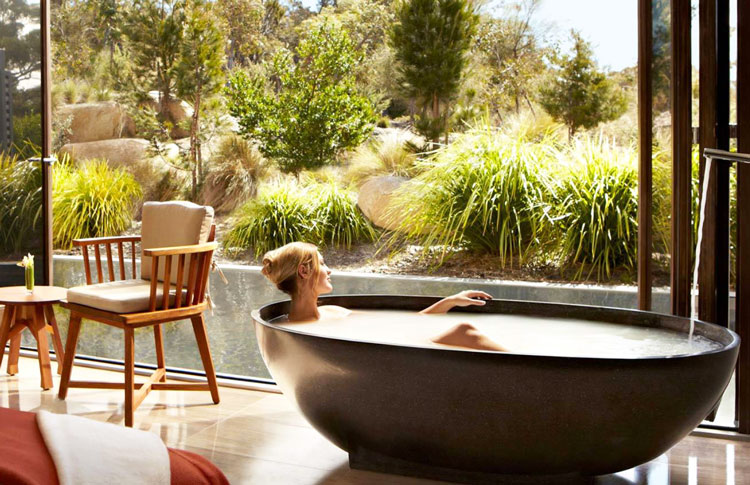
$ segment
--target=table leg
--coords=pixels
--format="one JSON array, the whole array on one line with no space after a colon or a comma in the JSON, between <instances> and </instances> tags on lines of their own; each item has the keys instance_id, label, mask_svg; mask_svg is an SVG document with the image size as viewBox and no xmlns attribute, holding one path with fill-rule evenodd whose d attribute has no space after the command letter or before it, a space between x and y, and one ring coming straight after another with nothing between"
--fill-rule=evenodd
<instances>
[{"instance_id":1,"label":"table leg","mask_svg":"<svg viewBox=\"0 0 750 485\"><path fill-rule=\"evenodd\" d=\"M53 385L50 362L49 351L49 343L47 337L46 324L44 316L44 311L41 305L34 308L33 324L31 329L37 341L38 356L41 378L41 387L45 390L51 389Z\"/></svg>"},{"instance_id":2,"label":"table leg","mask_svg":"<svg viewBox=\"0 0 750 485\"><path fill-rule=\"evenodd\" d=\"M18 373L18 364L20 352L21 340L21 333L19 330L10 340L10 347L7 368L7 373L10 375L14 375ZM11 331L19 329L22 330L24 325L17 323Z\"/></svg>"},{"instance_id":3,"label":"table leg","mask_svg":"<svg viewBox=\"0 0 750 485\"><path fill-rule=\"evenodd\" d=\"M62 366L64 358L64 353L59 330L52 305L44 305L44 311L47 321L52 328L53 338L53 343L55 351L57 363L57 373L62 375Z\"/></svg>"},{"instance_id":4,"label":"table leg","mask_svg":"<svg viewBox=\"0 0 750 485\"><path fill-rule=\"evenodd\" d=\"M11 327L13 323L16 310L16 306L6 305L3 314L2 320L0 323L0 366L1 366L5 351L5 347L8 341Z\"/></svg>"}]
</instances>

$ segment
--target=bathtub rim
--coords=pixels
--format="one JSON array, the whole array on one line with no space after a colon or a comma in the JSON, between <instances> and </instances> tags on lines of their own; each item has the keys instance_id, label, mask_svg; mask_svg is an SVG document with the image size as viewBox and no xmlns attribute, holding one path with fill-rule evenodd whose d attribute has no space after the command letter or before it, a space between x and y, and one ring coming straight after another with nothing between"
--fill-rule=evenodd
<instances>
[{"instance_id":1,"label":"bathtub rim","mask_svg":"<svg viewBox=\"0 0 750 485\"><path fill-rule=\"evenodd\" d=\"M272 302L252 311L251 316L253 321L268 328L309 338L326 339L354 344L386 346L390 347L415 349L420 351L439 352L445 351L487 355L502 355L508 357L544 359L561 359L569 362L577 360L584 361L632 362L672 359L688 359L731 351L740 345L740 338L737 333L726 327L696 319L695 324L696 331L700 328L700 335L721 345L718 349L714 349L688 354L646 356L640 357L571 356L536 354L517 352L503 352L475 349L467 349L444 347L433 347L395 343L389 343L316 334L278 325L265 320L261 316L261 312L273 306L290 304L290 298ZM526 300L494 299L487 302L505 302L515 305L530 305L551 309L569 308L580 311L593 308L607 312L625 313L634 317L643 319L643 325L604 321L616 325L649 326L646 321L650 318L662 322L666 319L689 325L691 318L640 310L623 308L552 302L543 302ZM376 294L338 294L319 296L318 301L319 306L330 300L353 298L362 300L403 298L413 300L429 300L434 303L444 296ZM486 306L460 307L451 313L495 313L487 311L476 311ZM725 333L730 341L725 343L705 335L706 331ZM681 329L662 326L653 327L685 333ZM569 317L550 316L554 318L575 318ZM603 321L591 318L590 321ZM545 317L541 314L536 316Z\"/></svg>"}]
</instances>

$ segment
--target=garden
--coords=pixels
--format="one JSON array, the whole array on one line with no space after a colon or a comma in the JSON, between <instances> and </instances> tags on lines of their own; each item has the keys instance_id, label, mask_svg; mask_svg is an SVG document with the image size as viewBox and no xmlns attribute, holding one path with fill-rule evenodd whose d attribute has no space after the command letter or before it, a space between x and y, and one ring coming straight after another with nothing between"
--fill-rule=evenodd
<instances>
[{"instance_id":1,"label":"garden","mask_svg":"<svg viewBox=\"0 0 750 485\"><path fill-rule=\"evenodd\" d=\"M53 244L60 253L70 251L72 239L139 232L139 209L144 200L189 200L216 208L221 261L255 265L265 251L297 239L318 244L333 268L368 272L532 280L635 284L636 275L637 224L636 67L613 72L599 65L590 42L577 30L559 39L536 24L539 0L518 0L491 11L466 0L323 0L315 7L272 0L63 0L52 5L54 148L58 158L53 177ZM0 179L12 181L0 189L0 253L13 254L21 245L19 224L33 224L39 216L38 170L19 161L32 155L41 142L38 114L24 110L24 100L35 94L14 97L14 148L0 154ZM655 65L654 246L656 284L668 284L671 204L668 103L667 62ZM21 12L24 0L11 0L9 6Z\"/></svg>"}]
</instances>

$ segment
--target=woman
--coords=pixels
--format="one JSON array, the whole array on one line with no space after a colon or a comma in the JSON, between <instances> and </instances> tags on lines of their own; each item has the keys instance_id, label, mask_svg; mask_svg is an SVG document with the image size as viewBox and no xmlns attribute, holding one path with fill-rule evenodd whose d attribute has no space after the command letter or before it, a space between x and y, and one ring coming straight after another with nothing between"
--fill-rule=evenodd
<instances>
[{"instance_id":1,"label":"woman","mask_svg":"<svg viewBox=\"0 0 750 485\"><path fill-rule=\"evenodd\" d=\"M331 271L326 265L316 246L308 243L294 242L264 254L262 273L282 291L291 296L291 306L288 316L289 321L298 323L345 318L351 311L342 307L333 305L317 306L318 295L332 292L332 287L330 277ZM484 350L501 351L507 350L481 333L470 323L461 323L448 329L444 332L430 339L433 343L438 344ZM442 314L457 306L483 305L492 297L485 292L468 290L443 299L421 311L422 314Z\"/></svg>"}]
</instances>

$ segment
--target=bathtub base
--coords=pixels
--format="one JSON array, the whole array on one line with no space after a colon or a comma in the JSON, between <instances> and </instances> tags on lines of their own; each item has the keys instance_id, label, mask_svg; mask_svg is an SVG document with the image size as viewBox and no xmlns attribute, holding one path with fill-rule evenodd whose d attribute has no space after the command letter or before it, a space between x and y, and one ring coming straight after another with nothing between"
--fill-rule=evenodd
<instances>
[{"instance_id":1,"label":"bathtub base","mask_svg":"<svg viewBox=\"0 0 750 485\"><path fill-rule=\"evenodd\" d=\"M557 475L516 475L479 472L434 466L403 460L360 448L355 451L349 453L349 468L369 471L459 483L483 485L498 484L518 485L555 484L567 484L574 485L594 483L594 477L584 476L576 473Z\"/></svg>"}]
</instances>

